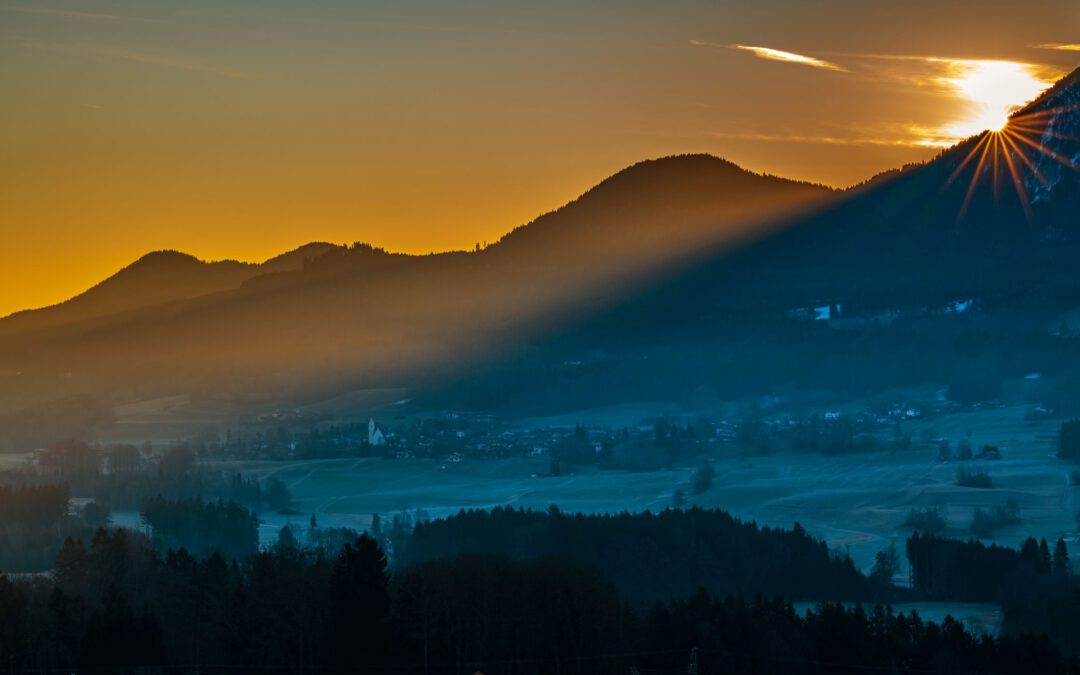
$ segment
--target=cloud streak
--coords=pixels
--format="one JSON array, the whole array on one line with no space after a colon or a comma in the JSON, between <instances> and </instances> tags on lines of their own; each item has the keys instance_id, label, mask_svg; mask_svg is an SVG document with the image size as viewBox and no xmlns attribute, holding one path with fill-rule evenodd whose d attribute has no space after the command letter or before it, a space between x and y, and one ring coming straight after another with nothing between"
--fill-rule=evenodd
<instances>
[{"instance_id":1,"label":"cloud streak","mask_svg":"<svg viewBox=\"0 0 1080 675\"><path fill-rule=\"evenodd\" d=\"M949 146L986 129L998 129L1005 125L1011 112L1034 99L1064 73L1057 67L1013 61L986 59L964 59L933 56L859 53L842 55L846 66L808 56L765 47L736 44L724 44L691 40L693 46L747 51L759 58L848 73L863 80L878 82L904 83L914 90L945 96L957 102L956 110L951 117L933 125L912 120L889 133L852 133L841 135L784 135L751 133L721 134L717 137L770 142L813 143L836 145L869 145L937 148ZM1038 47L1080 52L1079 44L1046 44Z\"/></svg>"},{"instance_id":2,"label":"cloud streak","mask_svg":"<svg viewBox=\"0 0 1080 675\"><path fill-rule=\"evenodd\" d=\"M694 46L724 48L747 51L762 59L790 63L839 72L849 72L846 68L837 64L812 57L782 50L766 47L737 44L729 44L725 45L695 40L691 40L690 44Z\"/></svg>"},{"instance_id":3,"label":"cloud streak","mask_svg":"<svg viewBox=\"0 0 1080 675\"><path fill-rule=\"evenodd\" d=\"M1061 43L1049 43L1045 44L1032 45L1034 48L1051 50L1068 51L1076 51L1080 52L1080 43L1065 44Z\"/></svg>"},{"instance_id":4,"label":"cloud streak","mask_svg":"<svg viewBox=\"0 0 1080 675\"><path fill-rule=\"evenodd\" d=\"M913 128L906 136L855 136L851 137L820 135L776 134L753 132L710 132L709 137L721 139L750 141L830 145L843 146L874 146L897 147L946 147L953 143L948 141L924 138L917 135L918 130Z\"/></svg>"}]
</instances>

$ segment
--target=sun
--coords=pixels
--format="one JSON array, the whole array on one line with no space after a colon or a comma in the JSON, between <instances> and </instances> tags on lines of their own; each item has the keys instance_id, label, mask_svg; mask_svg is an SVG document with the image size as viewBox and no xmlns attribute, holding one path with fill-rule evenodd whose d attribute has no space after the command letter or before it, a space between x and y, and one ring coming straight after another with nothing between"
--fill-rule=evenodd
<instances>
[{"instance_id":1,"label":"sun","mask_svg":"<svg viewBox=\"0 0 1080 675\"><path fill-rule=\"evenodd\" d=\"M949 178L946 185L955 181L966 168L973 165L974 169L957 220L963 219L979 182L987 171L993 186L995 203L998 198L999 186L1005 179L1010 180L1029 223L1034 223L1033 212L1029 200L1024 171L1045 187L1049 187L1049 182L1037 166L1045 157L1073 171L1080 171L1080 163L1056 152L1048 143L1052 139L1075 141L1074 137L1061 134L1052 123L1054 118L1064 112L1080 109L1080 104L1069 105L1013 114L1005 113L1003 122L998 118L984 117L979 122L987 124L980 137Z\"/></svg>"},{"instance_id":2,"label":"sun","mask_svg":"<svg viewBox=\"0 0 1080 675\"><path fill-rule=\"evenodd\" d=\"M1028 64L1007 61L987 60L939 60L947 65L948 71L940 80L967 104L968 114L964 119L948 125L943 129L943 135L958 140L989 130L999 132L1007 127L1011 114L1025 104L1033 100L1051 86L1052 82L1039 78Z\"/></svg>"},{"instance_id":3,"label":"sun","mask_svg":"<svg viewBox=\"0 0 1080 675\"><path fill-rule=\"evenodd\" d=\"M985 119L986 127L987 130L995 133L999 133L1005 130L1009 123L1010 115L1010 111L992 114L988 114Z\"/></svg>"}]
</instances>

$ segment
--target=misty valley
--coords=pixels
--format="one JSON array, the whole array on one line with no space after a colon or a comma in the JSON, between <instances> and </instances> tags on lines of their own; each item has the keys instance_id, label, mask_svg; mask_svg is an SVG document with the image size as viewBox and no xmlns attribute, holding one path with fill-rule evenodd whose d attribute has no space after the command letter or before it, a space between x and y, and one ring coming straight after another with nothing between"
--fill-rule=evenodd
<instances>
[{"instance_id":1,"label":"misty valley","mask_svg":"<svg viewBox=\"0 0 1080 675\"><path fill-rule=\"evenodd\" d=\"M741 143L796 143L863 152L913 148L912 160L843 189L751 170L708 153L672 154L631 164L558 208L465 250L410 254L368 243L311 242L258 262L210 261L175 250L152 250L63 302L0 317L0 673L342 673L569 674L1080 673L1080 83L1080 70L1011 60L826 52L820 58L772 48L694 40L682 49L744 57L761 67L801 68L823 77L879 78L889 87L927 87L978 108L971 128L883 122L873 138L718 132L709 138ZM95 73L107 62L229 82L212 98L268 86L258 72L91 44L67 46L26 38L24 47L61 59L78 53ZM100 30L178 30L206 7L155 18L57 8L0 7L23 22L90 22ZM501 25L455 26L373 18L380 31L419 31L433 40L534 38ZM190 124L233 128L225 145L244 142L243 114L223 103ZM282 123L282 135L304 149L324 113L315 105ZM465 162L423 175L419 167L370 169L370 174L477 178ZM312 197L309 217L291 231L309 241L333 209ZM1023 47L1065 57L1080 45L1048 42ZM416 109L382 92L390 118ZM285 167L282 172L334 174L316 162ZM396 208L434 199L414 185ZM379 201L374 183L356 186L350 198ZM155 79L152 83L182 100L184 86ZM269 214L293 197L266 192ZM232 215L224 188L209 203ZM344 58L309 84L333 81ZM902 126L915 140L877 138ZM472 41L437 63L469 57ZM289 27L316 31L290 9ZM241 43L275 32L239 31ZM366 19L334 30L370 30Z\"/></svg>"}]
</instances>

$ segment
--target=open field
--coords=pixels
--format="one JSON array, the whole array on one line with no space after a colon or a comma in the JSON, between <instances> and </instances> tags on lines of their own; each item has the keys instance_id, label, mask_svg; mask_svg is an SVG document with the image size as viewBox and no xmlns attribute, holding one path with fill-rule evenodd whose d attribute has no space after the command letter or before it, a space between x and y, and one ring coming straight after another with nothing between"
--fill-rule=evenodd
<instances>
[{"instance_id":1,"label":"open field","mask_svg":"<svg viewBox=\"0 0 1080 675\"><path fill-rule=\"evenodd\" d=\"M910 450L870 452L837 456L788 451L753 456L737 443L714 443L706 456L669 470L653 472L600 471L590 467L567 467L561 477L533 477L549 471L548 460L514 459L452 463L433 460L334 459L279 462L259 461L218 463L219 467L260 478L275 476L290 485L298 515L263 514L263 542L270 542L286 522L304 530L312 512L324 526L367 527L374 512L388 518L397 513L422 511L432 518L466 508L488 508L500 505L543 509L554 503L566 511L600 512L670 507L675 490L683 489L687 503L720 508L762 524L789 527L796 521L834 547L847 550L860 568L869 570L876 552L893 541L901 548L910 531L900 525L911 508L938 507L947 524L944 535L966 538L974 508L992 508L1014 498L1020 506L1022 525L1001 529L994 540L1015 547L1027 536L1067 539L1073 559L1080 557L1076 518L1080 488L1070 486L1069 473L1074 467L1055 458L1055 435L1062 420L1027 421L1032 405L1014 404L904 420L902 430L916 440ZM123 435L133 439L148 430L180 432L215 422L212 404L187 400L162 399L119 411ZM673 419L692 419L701 412L681 410L669 404L642 402L516 422L524 428L570 427L578 423L611 427L634 426L655 415L669 415ZM347 408L358 421L370 414L386 420L414 413L409 405L399 405L406 394L403 390L367 390L306 406L305 410L342 419ZM937 444L920 442L929 438L950 440L954 448L965 437L976 451L984 444L999 446L1002 460L978 460L966 463L991 475L993 489L966 488L955 485L958 462L938 462ZM928 409L943 400L941 388L929 386L881 394L880 401L904 400ZM693 496L690 477L703 461L712 462L717 474L710 491ZM856 401L830 406L830 410L853 415L874 402ZM707 413L715 418L739 416L740 405L729 403ZM1023 381L1016 384L1018 399L1024 397L1019 388L1039 385Z\"/></svg>"},{"instance_id":2,"label":"open field","mask_svg":"<svg viewBox=\"0 0 1080 675\"><path fill-rule=\"evenodd\" d=\"M1076 539L1077 488L1069 484L1070 465L1055 458L1055 440L1041 436L1057 429L1057 422L1032 425L1024 421L1028 406L1013 407L945 416L908 427L917 434L921 427L934 428L943 439L958 440L970 429L972 446L999 445L1004 458L996 461L936 462L937 448L918 446L903 452L830 456L785 454L737 460L721 459L716 462L717 478L712 489L694 501L703 505L723 508L750 520L789 527L795 520L833 546L847 549L861 569L868 569L876 552L893 540L901 550L910 531L900 526L910 509L938 506L948 525L945 535L966 538L974 509L1003 505L1010 497L1020 504L1022 525L1001 529L994 541L1016 547L1028 536L1068 539L1072 556L1080 554ZM955 486L957 469L962 463L987 471L994 482L992 490Z\"/></svg>"},{"instance_id":3,"label":"open field","mask_svg":"<svg viewBox=\"0 0 1080 675\"><path fill-rule=\"evenodd\" d=\"M753 455L737 443L714 443L706 455L671 469L652 472L602 471L592 467L568 466L559 477L542 476L551 468L547 459L468 460L457 463L426 459L391 460L354 458L276 462L272 461L218 462L214 467L262 479L276 477L290 486L297 515L261 514L260 539L265 544L273 544L281 527L289 523L302 538L313 512L322 527L368 528L375 512L387 520L399 513L440 517L461 509L507 506L543 509L554 503L565 511L594 512L657 510L670 506L676 489L684 491L687 505L723 508L740 517L772 526L791 527L795 521L836 549L847 551L860 568L869 572L875 553L894 541L901 554L910 530L900 526L911 508L937 507L947 524L944 536L967 538L974 508L988 509L1014 498L1020 507L1021 525L998 530L994 542L1016 547L1029 535L1053 540L1065 537L1073 560L1080 559L1076 516L1080 503L1080 487L1071 486L1068 474L1075 466L1057 459L1055 435L1062 420L1027 421L1033 406L1018 404L905 420L904 432L916 440L910 449L892 452L884 450L836 456L790 451ZM587 425L636 425L648 416L666 414L675 419L692 419L696 413L658 404L634 404L520 422L535 428ZM924 618L939 621L949 613L974 629L998 632L1001 610L992 604L925 603L897 607L898 612L917 609ZM1003 459L938 462L937 438L956 444L965 437L976 451L984 444L999 446ZM993 489L966 488L955 485L958 466L965 464L990 474ZM126 413L159 423L187 406L182 401L160 401L146 409ZM692 473L706 461L717 470L711 489L700 495L692 495ZM930 389L905 392L905 400L940 401L940 392ZM114 514L117 524L138 525L136 513ZM865 406L836 405L828 409L854 414ZM906 583L906 568L894 581Z\"/></svg>"},{"instance_id":4,"label":"open field","mask_svg":"<svg viewBox=\"0 0 1080 675\"><path fill-rule=\"evenodd\" d=\"M711 490L693 496L690 478L702 459L668 470L652 472L601 471L594 468L571 467L560 477L533 477L548 471L548 461L516 459L452 463L433 460L336 459L280 462L262 461L217 463L217 467L259 478L278 477L290 487L299 516L264 515L263 539L270 542L285 522L305 529L312 512L324 526L367 527L374 512L386 517L420 510L434 518L462 509L508 506L544 509L554 503L566 511L599 512L670 507L675 489L683 489L688 504L722 508L746 519L774 526L790 527L795 521L836 548L847 549L860 568L869 570L875 553L893 540L901 550L910 531L900 526L910 509L937 506L948 523L944 535L966 538L973 510L1001 505L1011 498L1020 504L1022 524L998 531L995 541L1017 547L1026 536L1067 539L1073 558L1080 557L1076 519L1080 501L1068 475L1073 466L1055 458L1054 432L1060 421L1025 422L1029 406L1015 406L948 415L925 421L905 423L908 432L918 437L926 430L955 442L971 430L970 441L977 450L983 444L999 445L1003 460L978 460L966 463L989 472L995 485L991 490L955 486L958 462L937 462L937 448L916 443L910 450L890 453L884 451L838 456L789 452L747 457L735 444L718 444L706 459L717 469Z\"/></svg>"}]
</instances>

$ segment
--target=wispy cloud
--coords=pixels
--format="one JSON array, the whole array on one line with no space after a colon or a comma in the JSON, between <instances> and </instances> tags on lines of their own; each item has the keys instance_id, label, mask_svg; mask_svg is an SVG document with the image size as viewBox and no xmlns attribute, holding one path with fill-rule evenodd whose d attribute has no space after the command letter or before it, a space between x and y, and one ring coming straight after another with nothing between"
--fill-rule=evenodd
<instances>
[{"instance_id":1,"label":"wispy cloud","mask_svg":"<svg viewBox=\"0 0 1080 675\"><path fill-rule=\"evenodd\" d=\"M943 147L953 144L949 141L928 138L917 127L911 127L897 135L867 135L845 136L761 133L752 131L742 132L712 132L708 135L714 138L751 141L849 146L924 147Z\"/></svg>"},{"instance_id":2,"label":"wispy cloud","mask_svg":"<svg viewBox=\"0 0 1080 675\"><path fill-rule=\"evenodd\" d=\"M164 24L168 22L157 19L136 16L80 11L47 7L19 6L0 8L5 11L83 21L111 22L149 24Z\"/></svg>"},{"instance_id":3,"label":"wispy cloud","mask_svg":"<svg viewBox=\"0 0 1080 675\"><path fill-rule=\"evenodd\" d=\"M694 46L735 49L750 52L759 58L796 64L840 72L848 72L846 68L837 64L808 56L767 47L745 45L739 44L718 44L691 39L690 44Z\"/></svg>"},{"instance_id":4,"label":"wispy cloud","mask_svg":"<svg viewBox=\"0 0 1080 675\"><path fill-rule=\"evenodd\" d=\"M691 40L693 46L749 51L760 58L843 72L871 83L902 84L912 92L926 93L949 98L957 103L952 117L937 124L909 122L886 131L849 129L839 135L786 135L751 133L720 134L719 137L747 140L844 145L873 145L939 148L946 147L987 129L999 129L1007 123L1011 113L1036 97L1065 73L1055 66L1003 60L916 55L859 53L841 54L843 65L808 56L770 48L737 44L724 44ZM1080 51L1080 45L1072 44L1038 45L1043 48Z\"/></svg>"},{"instance_id":5,"label":"wispy cloud","mask_svg":"<svg viewBox=\"0 0 1080 675\"><path fill-rule=\"evenodd\" d=\"M1066 51L1080 51L1080 43L1074 43L1070 44L1066 43L1049 43L1045 44L1032 45L1035 48L1042 49Z\"/></svg>"},{"instance_id":6,"label":"wispy cloud","mask_svg":"<svg viewBox=\"0 0 1080 675\"><path fill-rule=\"evenodd\" d=\"M24 46L53 51L82 54L158 66L230 79L243 80L256 79L256 75L226 66L221 66L192 61L184 58L156 54L105 45L84 43L54 43L28 39L21 42Z\"/></svg>"}]
</instances>

